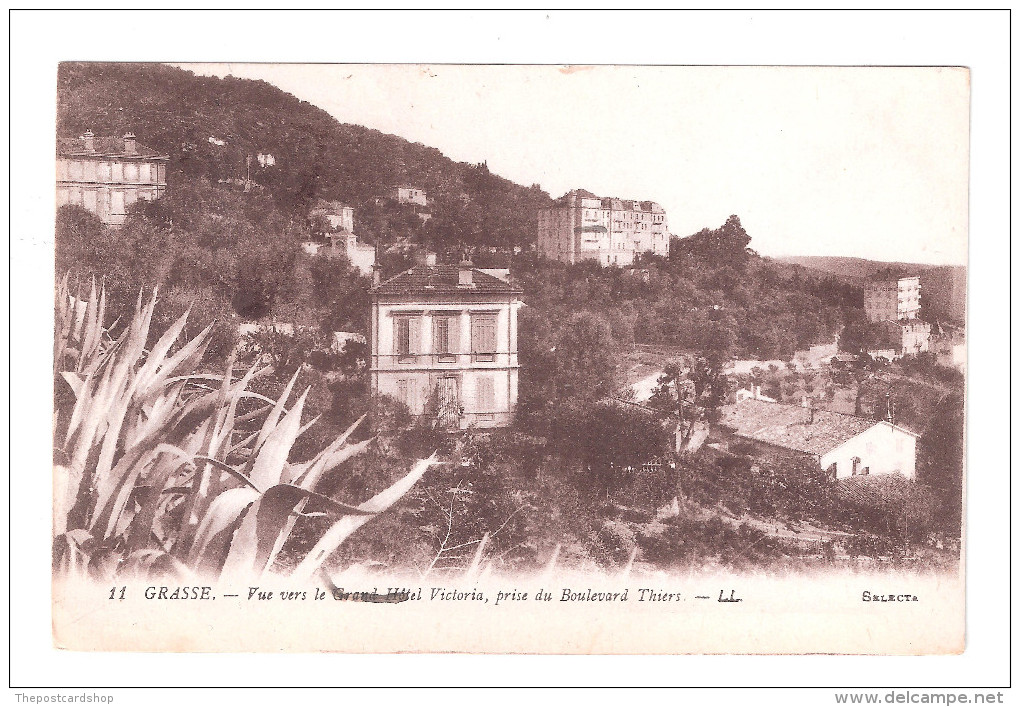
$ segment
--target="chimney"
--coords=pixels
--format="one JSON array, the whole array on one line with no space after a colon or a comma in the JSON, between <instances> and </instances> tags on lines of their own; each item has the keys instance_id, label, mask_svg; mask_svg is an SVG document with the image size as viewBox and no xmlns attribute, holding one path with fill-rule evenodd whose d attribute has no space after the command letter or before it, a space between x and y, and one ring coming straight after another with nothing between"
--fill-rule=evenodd
<instances>
[{"instance_id":1,"label":"chimney","mask_svg":"<svg viewBox=\"0 0 1020 707\"><path fill-rule=\"evenodd\" d=\"M374 263L373 268L372 276L373 286L379 286L381 282L380 266Z\"/></svg>"},{"instance_id":2,"label":"chimney","mask_svg":"<svg viewBox=\"0 0 1020 707\"><path fill-rule=\"evenodd\" d=\"M801 405L808 410L808 424L813 424L814 420L814 411L812 401L806 396L802 396L802 400Z\"/></svg>"},{"instance_id":3,"label":"chimney","mask_svg":"<svg viewBox=\"0 0 1020 707\"><path fill-rule=\"evenodd\" d=\"M84 144L84 150L90 153L95 152L95 136L91 130L87 130L81 138Z\"/></svg>"},{"instance_id":4,"label":"chimney","mask_svg":"<svg viewBox=\"0 0 1020 707\"><path fill-rule=\"evenodd\" d=\"M136 137L134 133L129 132L124 135L124 152L128 155L133 155L137 153Z\"/></svg>"},{"instance_id":5,"label":"chimney","mask_svg":"<svg viewBox=\"0 0 1020 707\"><path fill-rule=\"evenodd\" d=\"M756 400L760 399L761 392L760 385L752 384L752 398Z\"/></svg>"},{"instance_id":6,"label":"chimney","mask_svg":"<svg viewBox=\"0 0 1020 707\"><path fill-rule=\"evenodd\" d=\"M473 287L473 263L469 260L466 259L461 261L459 268L459 276L458 287Z\"/></svg>"}]
</instances>

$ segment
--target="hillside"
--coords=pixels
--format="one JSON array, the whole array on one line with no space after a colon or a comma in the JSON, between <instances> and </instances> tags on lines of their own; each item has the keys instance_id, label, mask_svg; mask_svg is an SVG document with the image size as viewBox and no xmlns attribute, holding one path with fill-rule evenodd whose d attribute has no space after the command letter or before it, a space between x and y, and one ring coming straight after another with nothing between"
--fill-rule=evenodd
<instances>
[{"instance_id":1,"label":"hillside","mask_svg":"<svg viewBox=\"0 0 1020 707\"><path fill-rule=\"evenodd\" d=\"M938 266L912 263L875 261L861 258L818 256L782 256L774 260L800 266L822 273L830 274L855 285L860 285L880 271L888 270L901 275L917 275L921 277L921 288L922 306L929 318L964 323L966 308L967 268L963 266Z\"/></svg>"},{"instance_id":2,"label":"hillside","mask_svg":"<svg viewBox=\"0 0 1020 707\"><path fill-rule=\"evenodd\" d=\"M96 135L120 135L132 130L144 144L170 155L169 186L201 177L214 181L244 179L251 157L251 178L270 192L283 213L304 219L309 202L318 197L347 202L356 208L356 230L364 239L388 243L403 239L428 242L441 248L463 245L525 245L535 240L535 210L552 202L538 186L524 187L490 173L486 166L453 162L436 149L358 125L342 124L326 112L263 81L197 76L186 70L155 64L63 63L58 70L57 137L77 137L90 128ZM405 184L421 187L429 194L431 219L425 225L401 208L376 203L391 187ZM258 154L272 154L276 164L260 165Z\"/></svg>"},{"instance_id":3,"label":"hillside","mask_svg":"<svg viewBox=\"0 0 1020 707\"><path fill-rule=\"evenodd\" d=\"M862 258L831 256L782 256L775 259L780 261L802 266L823 272L833 274L849 280L865 280L880 271L889 268L896 270L902 270L906 274L919 274L933 268L933 266L912 263L876 261Z\"/></svg>"}]
</instances>

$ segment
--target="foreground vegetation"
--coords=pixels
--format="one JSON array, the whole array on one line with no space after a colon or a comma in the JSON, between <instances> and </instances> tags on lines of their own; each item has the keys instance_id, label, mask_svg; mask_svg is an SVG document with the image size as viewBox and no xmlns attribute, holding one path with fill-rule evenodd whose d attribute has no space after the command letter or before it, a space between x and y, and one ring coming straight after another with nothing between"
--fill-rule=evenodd
<instances>
[{"instance_id":1,"label":"foreground vegetation","mask_svg":"<svg viewBox=\"0 0 1020 707\"><path fill-rule=\"evenodd\" d=\"M57 290L54 362L56 409L54 484L54 564L64 574L105 579L156 575L257 577L274 570L299 518L314 514L329 520L313 545L288 572L298 579L309 579L355 530L390 507L419 480L435 459L420 460L408 474L356 507L317 492L321 477L365 450L369 442L349 443L357 423L309 459L299 462L290 458L294 442L314 420L301 424L307 391L287 407L295 378L276 402L247 389L259 372L254 367L235 377L232 359L221 376L196 372L209 341L209 327L190 340L178 341L187 319L186 313L147 347L155 297L143 305L140 295L134 315L114 337L104 325L106 296L93 287L87 301L70 295L65 282Z\"/></svg>"}]
</instances>

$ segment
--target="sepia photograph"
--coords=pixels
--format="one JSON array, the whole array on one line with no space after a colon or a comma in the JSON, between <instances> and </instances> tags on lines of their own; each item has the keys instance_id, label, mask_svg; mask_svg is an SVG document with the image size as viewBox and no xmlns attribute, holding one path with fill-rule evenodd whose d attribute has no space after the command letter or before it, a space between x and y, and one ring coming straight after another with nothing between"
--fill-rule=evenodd
<instances>
[{"instance_id":1,"label":"sepia photograph","mask_svg":"<svg viewBox=\"0 0 1020 707\"><path fill-rule=\"evenodd\" d=\"M262 687L689 687L695 703L774 694L790 704L936 702L958 686L953 702L1000 702L1009 608L1008 300L992 291L1008 283L1001 78L990 12L244 12L103 11L21 14L11 81L11 442L10 524L11 684L19 701L132 701L132 688L170 687L154 704L228 687L240 701ZM117 27L149 28L159 40L106 50L88 40Z\"/></svg>"},{"instance_id":2,"label":"sepia photograph","mask_svg":"<svg viewBox=\"0 0 1020 707\"><path fill-rule=\"evenodd\" d=\"M587 622L536 642L526 634L492 643L451 631L407 644L362 635L364 649L590 652L953 652L963 649L961 554L965 424L968 76L966 68L902 68L157 64L64 62L57 75L54 393L54 641L69 648L168 650L189 629L111 635L111 627L165 602L227 601L234 607L317 607L316 600L376 603L375 613L423 623L437 612L534 622L595 613L600 621L666 625L743 602L719 618L735 624L784 611L768 607L776 589L797 576L850 591L858 628L719 642L646 632L574 646L591 629ZM458 161L427 142L451 139L478 112L493 118L464 139L489 141L482 162ZM879 622L887 632L861 642L877 616L870 603L919 603ZM255 647L344 649L298 633L277 646L253 637ZM527 150L504 150L504 136L527 132ZM944 616L937 629L917 619L935 606ZM107 630L82 633L86 610ZM96 615L82 593L99 596L104 610ZM790 211L791 193L811 210ZM354 122L386 109L387 120ZM464 101L466 115L442 113Z\"/></svg>"}]
</instances>

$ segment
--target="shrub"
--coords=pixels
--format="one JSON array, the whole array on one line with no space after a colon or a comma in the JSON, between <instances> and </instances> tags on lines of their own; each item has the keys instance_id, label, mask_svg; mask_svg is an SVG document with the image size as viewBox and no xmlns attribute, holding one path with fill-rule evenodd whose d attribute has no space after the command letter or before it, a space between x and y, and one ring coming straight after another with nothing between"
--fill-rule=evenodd
<instances>
[{"instance_id":1,"label":"shrub","mask_svg":"<svg viewBox=\"0 0 1020 707\"><path fill-rule=\"evenodd\" d=\"M140 294L134 315L115 339L103 325L107 297L93 285L87 302L70 297L66 276L57 289L54 364L56 403L54 486L54 570L65 575L106 578L128 574L231 575L255 578L270 573L298 518L311 513L330 518L318 539L290 572L296 578L309 578L353 532L401 498L434 462L434 457L419 461L408 474L357 507L316 492L323 475L365 450L371 440L349 445L348 441L361 419L309 460L299 463L288 461L295 441L313 423L300 424L308 390L287 409L297 374L276 401L248 391L249 383L263 372L253 368L236 377L230 360L223 375L197 372L209 342L211 325L190 340L177 344L189 316L186 312L147 349L146 344L157 298L143 306ZM240 411L254 402L254 410Z\"/></svg>"}]
</instances>

